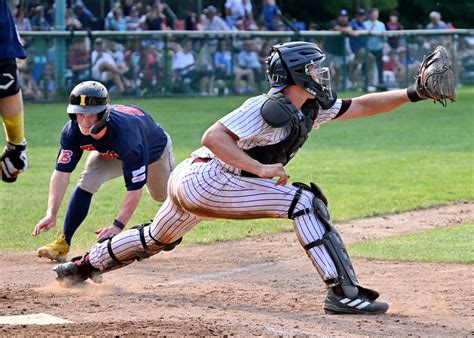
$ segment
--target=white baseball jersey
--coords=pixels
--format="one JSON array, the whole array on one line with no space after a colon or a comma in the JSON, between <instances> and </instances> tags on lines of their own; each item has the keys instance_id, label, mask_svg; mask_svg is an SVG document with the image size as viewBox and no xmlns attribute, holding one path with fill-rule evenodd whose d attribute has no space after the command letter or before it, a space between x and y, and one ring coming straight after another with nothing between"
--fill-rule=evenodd
<instances>
[{"instance_id":1,"label":"white baseball jersey","mask_svg":"<svg viewBox=\"0 0 474 338\"><path fill-rule=\"evenodd\" d=\"M194 151L191 157L182 162L172 173L168 185L168 198L159 210L145 235L146 241L150 247L154 242L150 236L163 243L171 243L180 238L202 220L223 218L230 219L287 218L289 208L298 189L293 185L275 186L275 180L240 176L240 170L229 165L217 157L206 146ZM260 113L261 106L268 99L264 94L249 99L240 107L218 121L238 137L237 146L242 149L278 143L288 136L290 128L273 128L264 121ZM293 219L298 239L303 246L322 238L326 230L313 212ZM138 231L130 230L117 235L112 239L111 246L116 257L121 261L133 259L137 252L143 251ZM334 263L324 246L317 246L306 252L324 281L338 276ZM105 242L94 246L89 256L91 262L94 267L103 270L113 265ZM321 109L313 125L313 129L333 119L346 110L350 101L337 100L332 108L325 110ZM304 190L294 210L295 213L308 208L313 209L313 193Z\"/></svg>"}]
</instances>

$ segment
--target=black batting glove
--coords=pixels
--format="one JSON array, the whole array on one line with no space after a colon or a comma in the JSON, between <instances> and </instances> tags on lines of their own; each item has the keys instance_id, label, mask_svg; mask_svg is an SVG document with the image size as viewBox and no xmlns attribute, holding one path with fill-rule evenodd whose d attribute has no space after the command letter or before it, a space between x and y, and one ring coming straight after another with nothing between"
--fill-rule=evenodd
<instances>
[{"instance_id":1,"label":"black batting glove","mask_svg":"<svg viewBox=\"0 0 474 338\"><path fill-rule=\"evenodd\" d=\"M28 159L26 149L27 142L25 141L20 144L15 144L8 142L4 149L0 159L1 168L2 172L2 181L10 183L15 182L19 174L28 169Z\"/></svg>"}]
</instances>

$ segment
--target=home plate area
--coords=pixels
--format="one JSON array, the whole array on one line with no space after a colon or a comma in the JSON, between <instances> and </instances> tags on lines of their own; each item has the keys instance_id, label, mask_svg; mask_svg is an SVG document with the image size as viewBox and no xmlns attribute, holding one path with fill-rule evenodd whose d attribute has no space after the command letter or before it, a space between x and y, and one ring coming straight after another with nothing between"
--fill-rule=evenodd
<instances>
[{"instance_id":1,"label":"home plate area","mask_svg":"<svg viewBox=\"0 0 474 338\"><path fill-rule=\"evenodd\" d=\"M65 324L73 322L57 317L44 313L39 313L37 314L20 315L4 316L0 316L0 325L39 325L60 324Z\"/></svg>"}]
</instances>

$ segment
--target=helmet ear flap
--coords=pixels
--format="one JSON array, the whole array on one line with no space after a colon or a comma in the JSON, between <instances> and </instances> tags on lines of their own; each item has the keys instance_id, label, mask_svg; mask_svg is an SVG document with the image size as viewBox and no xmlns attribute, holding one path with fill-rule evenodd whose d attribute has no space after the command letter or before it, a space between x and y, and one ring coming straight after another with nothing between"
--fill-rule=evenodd
<instances>
[{"instance_id":1,"label":"helmet ear flap","mask_svg":"<svg viewBox=\"0 0 474 338\"><path fill-rule=\"evenodd\" d=\"M98 114L98 121L95 125L91 127L90 132L92 134L97 134L101 132L107 125L110 119L110 113L108 109L106 109L106 110Z\"/></svg>"}]
</instances>

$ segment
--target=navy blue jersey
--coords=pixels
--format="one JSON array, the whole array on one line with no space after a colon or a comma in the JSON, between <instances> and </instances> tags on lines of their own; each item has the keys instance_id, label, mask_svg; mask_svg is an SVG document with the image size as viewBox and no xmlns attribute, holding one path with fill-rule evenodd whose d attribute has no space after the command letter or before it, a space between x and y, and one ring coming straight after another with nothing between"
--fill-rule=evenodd
<instances>
[{"instance_id":1,"label":"navy blue jersey","mask_svg":"<svg viewBox=\"0 0 474 338\"><path fill-rule=\"evenodd\" d=\"M19 58L26 58L26 54L20 39L17 31L16 26L6 0L0 0L0 60L6 59Z\"/></svg>"},{"instance_id":2,"label":"navy blue jersey","mask_svg":"<svg viewBox=\"0 0 474 338\"><path fill-rule=\"evenodd\" d=\"M163 130L148 113L135 106L109 105L110 117L105 135L99 140L82 134L76 120L68 121L62 130L61 141L61 148L58 154L55 169L64 172L73 172L82 155L84 150L88 151L97 150L104 157L122 160L123 173L127 190L136 190L142 188L146 182L147 174L147 165L154 162L160 158L167 143L167 137Z\"/></svg>"}]
</instances>

